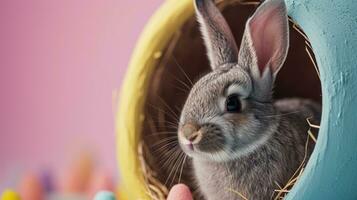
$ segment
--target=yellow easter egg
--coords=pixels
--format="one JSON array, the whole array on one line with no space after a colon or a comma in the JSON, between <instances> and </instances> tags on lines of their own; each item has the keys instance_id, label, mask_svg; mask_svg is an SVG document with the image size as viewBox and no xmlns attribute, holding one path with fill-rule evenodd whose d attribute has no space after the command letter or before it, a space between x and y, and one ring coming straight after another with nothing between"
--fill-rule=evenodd
<instances>
[{"instance_id":1,"label":"yellow easter egg","mask_svg":"<svg viewBox=\"0 0 357 200\"><path fill-rule=\"evenodd\" d=\"M4 191L1 196L1 200L20 200L20 196L14 191L10 189L8 189Z\"/></svg>"}]
</instances>

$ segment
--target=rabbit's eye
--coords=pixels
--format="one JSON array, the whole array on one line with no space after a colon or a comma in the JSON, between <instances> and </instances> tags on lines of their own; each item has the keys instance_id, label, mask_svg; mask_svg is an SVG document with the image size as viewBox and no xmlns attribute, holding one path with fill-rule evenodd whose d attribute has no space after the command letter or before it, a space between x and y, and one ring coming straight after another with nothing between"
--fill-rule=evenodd
<instances>
[{"instance_id":1,"label":"rabbit's eye","mask_svg":"<svg viewBox=\"0 0 357 200\"><path fill-rule=\"evenodd\" d=\"M229 112L240 112L241 110L241 103L238 95L236 94L231 94L233 95L229 95L226 100L226 111Z\"/></svg>"}]
</instances>

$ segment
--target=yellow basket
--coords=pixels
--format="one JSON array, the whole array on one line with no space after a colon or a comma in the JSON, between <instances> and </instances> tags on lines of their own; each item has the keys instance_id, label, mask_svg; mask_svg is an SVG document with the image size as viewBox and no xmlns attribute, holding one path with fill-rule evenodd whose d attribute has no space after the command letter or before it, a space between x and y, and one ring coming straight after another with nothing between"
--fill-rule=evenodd
<instances>
[{"instance_id":1,"label":"yellow basket","mask_svg":"<svg viewBox=\"0 0 357 200\"><path fill-rule=\"evenodd\" d=\"M137 152L137 148L141 131L141 127L144 117L142 113L148 84L149 78L161 55L160 54L175 32L194 12L191 0L167 0L161 7L152 17L143 32L133 53L124 82L121 92L116 121L117 145L118 159L121 173L121 194L128 199L149 199L139 163Z\"/></svg>"}]
</instances>

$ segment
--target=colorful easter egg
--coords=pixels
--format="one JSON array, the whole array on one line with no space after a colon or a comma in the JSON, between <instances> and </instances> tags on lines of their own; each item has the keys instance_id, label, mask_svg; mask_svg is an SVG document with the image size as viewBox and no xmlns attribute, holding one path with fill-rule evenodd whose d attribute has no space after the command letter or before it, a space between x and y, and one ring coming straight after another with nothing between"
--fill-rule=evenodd
<instances>
[{"instance_id":1,"label":"colorful easter egg","mask_svg":"<svg viewBox=\"0 0 357 200\"><path fill-rule=\"evenodd\" d=\"M101 191L99 192L95 195L94 200L114 200L116 199L115 196L112 192L106 191Z\"/></svg>"},{"instance_id":2,"label":"colorful easter egg","mask_svg":"<svg viewBox=\"0 0 357 200\"><path fill-rule=\"evenodd\" d=\"M71 166L65 175L65 179L62 184L63 189L65 193L79 193L86 192L87 189L93 172L94 164L92 156L89 154L81 154L71 165Z\"/></svg>"},{"instance_id":3,"label":"colorful easter egg","mask_svg":"<svg viewBox=\"0 0 357 200\"><path fill-rule=\"evenodd\" d=\"M53 191L54 190L54 186L53 179L51 171L47 170L43 170L40 175L40 179L43 186L45 192L48 193Z\"/></svg>"},{"instance_id":4,"label":"colorful easter egg","mask_svg":"<svg viewBox=\"0 0 357 200\"><path fill-rule=\"evenodd\" d=\"M113 179L108 173L100 172L96 172L92 177L88 190L88 193L90 197L92 197L98 192L103 190L108 191L112 191L114 190L114 186Z\"/></svg>"},{"instance_id":5,"label":"colorful easter egg","mask_svg":"<svg viewBox=\"0 0 357 200\"><path fill-rule=\"evenodd\" d=\"M22 200L43 200L44 198L44 190L40 180L39 177L34 174L30 173L28 174L27 174L22 178L20 182L19 187L20 196Z\"/></svg>"}]
</instances>

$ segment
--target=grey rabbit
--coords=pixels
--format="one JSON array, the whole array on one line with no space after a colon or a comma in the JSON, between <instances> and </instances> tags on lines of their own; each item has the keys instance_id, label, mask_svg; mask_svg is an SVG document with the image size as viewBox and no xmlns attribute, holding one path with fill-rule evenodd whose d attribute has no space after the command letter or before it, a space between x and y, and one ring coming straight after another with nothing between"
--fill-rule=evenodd
<instances>
[{"instance_id":1,"label":"grey rabbit","mask_svg":"<svg viewBox=\"0 0 357 200\"><path fill-rule=\"evenodd\" d=\"M197 81L191 90L182 110L178 127L178 139L181 149L192 159L193 173L200 192L206 200L233 200L246 198L256 200L271 199L278 184L284 186L304 159L308 127L306 120L309 116L319 120L321 110L320 105L309 100L295 98L279 100L273 103L272 94L274 81L286 58L289 44L289 34L287 12L284 0L267 0L260 5L252 16L248 19L239 52L232 34L223 16L211 0L194 0L195 7L197 16L201 29L212 71ZM312 153L309 149L307 157Z\"/></svg>"}]
</instances>

